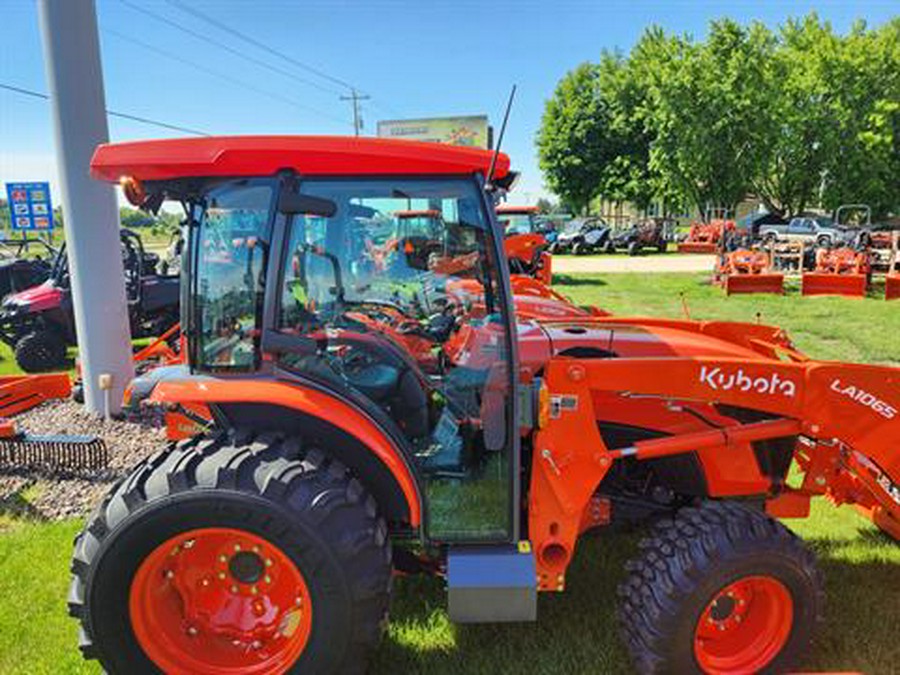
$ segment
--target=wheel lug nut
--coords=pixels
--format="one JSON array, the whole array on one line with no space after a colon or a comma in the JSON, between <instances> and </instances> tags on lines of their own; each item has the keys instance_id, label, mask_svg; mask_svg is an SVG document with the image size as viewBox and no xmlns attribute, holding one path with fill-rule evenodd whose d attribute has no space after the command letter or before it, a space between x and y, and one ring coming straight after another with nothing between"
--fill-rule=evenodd
<instances>
[{"instance_id":1,"label":"wheel lug nut","mask_svg":"<svg viewBox=\"0 0 900 675\"><path fill-rule=\"evenodd\" d=\"M187 629L187 633L192 637L196 636L198 633L198 629L193 626L189 626Z\"/></svg>"},{"instance_id":2,"label":"wheel lug nut","mask_svg":"<svg viewBox=\"0 0 900 675\"><path fill-rule=\"evenodd\" d=\"M227 562L227 557L224 555L220 555L218 558L219 562L223 563Z\"/></svg>"},{"instance_id":3,"label":"wheel lug nut","mask_svg":"<svg viewBox=\"0 0 900 675\"><path fill-rule=\"evenodd\" d=\"M239 544L235 544L234 547L234 549L236 552L241 550L241 545Z\"/></svg>"},{"instance_id":4,"label":"wheel lug nut","mask_svg":"<svg viewBox=\"0 0 900 675\"><path fill-rule=\"evenodd\" d=\"M231 590L232 593L236 593L238 592L238 588L236 585L232 585L230 590Z\"/></svg>"},{"instance_id":5,"label":"wheel lug nut","mask_svg":"<svg viewBox=\"0 0 900 675\"><path fill-rule=\"evenodd\" d=\"M266 584L270 584L271 582L271 577L267 575L264 577L264 581Z\"/></svg>"},{"instance_id":6,"label":"wheel lug nut","mask_svg":"<svg viewBox=\"0 0 900 675\"><path fill-rule=\"evenodd\" d=\"M258 592L258 590L256 586L252 586L251 589L251 594L256 595Z\"/></svg>"},{"instance_id":7,"label":"wheel lug nut","mask_svg":"<svg viewBox=\"0 0 900 675\"><path fill-rule=\"evenodd\" d=\"M267 567L271 567L273 564L272 560L270 559L266 559L265 564Z\"/></svg>"},{"instance_id":8,"label":"wheel lug nut","mask_svg":"<svg viewBox=\"0 0 900 675\"><path fill-rule=\"evenodd\" d=\"M223 572L219 572L218 574L218 578L222 580L223 580L226 578L226 574Z\"/></svg>"},{"instance_id":9,"label":"wheel lug nut","mask_svg":"<svg viewBox=\"0 0 900 675\"><path fill-rule=\"evenodd\" d=\"M256 640L251 643L251 647L255 650L261 649L262 645L262 643L258 640Z\"/></svg>"},{"instance_id":10,"label":"wheel lug nut","mask_svg":"<svg viewBox=\"0 0 900 675\"><path fill-rule=\"evenodd\" d=\"M734 616L734 620L736 623L740 623L742 620L742 619L741 615L738 614Z\"/></svg>"},{"instance_id":11,"label":"wheel lug nut","mask_svg":"<svg viewBox=\"0 0 900 675\"><path fill-rule=\"evenodd\" d=\"M188 549L192 548L195 542L193 539L184 542L182 545L184 549Z\"/></svg>"},{"instance_id":12,"label":"wheel lug nut","mask_svg":"<svg viewBox=\"0 0 900 675\"><path fill-rule=\"evenodd\" d=\"M259 553L260 552L260 548L258 545L254 545L251 550L255 553Z\"/></svg>"},{"instance_id":13,"label":"wheel lug nut","mask_svg":"<svg viewBox=\"0 0 900 675\"><path fill-rule=\"evenodd\" d=\"M174 572L171 570L167 570L164 574L167 579L172 579L174 576Z\"/></svg>"}]
</instances>

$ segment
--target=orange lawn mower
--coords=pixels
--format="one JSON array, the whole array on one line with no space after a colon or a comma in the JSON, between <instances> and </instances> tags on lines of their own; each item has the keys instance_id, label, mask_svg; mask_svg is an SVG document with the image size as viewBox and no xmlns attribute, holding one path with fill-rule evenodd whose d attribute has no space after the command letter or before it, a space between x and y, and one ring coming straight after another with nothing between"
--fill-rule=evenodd
<instances>
[{"instance_id":1,"label":"orange lawn mower","mask_svg":"<svg viewBox=\"0 0 900 675\"><path fill-rule=\"evenodd\" d=\"M725 290L727 295L746 293L769 293L784 294L784 274L772 272L771 257L767 251L743 248L733 251L722 252L717 263L715 277Z\"/></svg>"},{"instance_id":2,"label":"orange lawn mower","mask_svg":"<svg viewBox=\"0 0 900 675\"><path fill-rule=\"evenodd\" d=\"M720 243L731 233L735 231L736 227L734 220L715 219L708 222L696 222L691 225L687 239L679 243L677 249L679 253L716 253L720 247Z\"/></svg>"},{"instance_id":3,"label":"orange lawn mower","mask_svg":"<svg viewBox=\"0 0 900 675\"><path fill-rule=\"evenodd\" d=\"M826 295L834 295L852 297L865 297L869 284L871 271L868 251L844 246L837 249L819 248L816 252L816 265L814 271L802 273L801 294L807 296Z\"/></svg>"},{"instance_id":4,"label":"orange lawn mower","mask_svg":"<svg viewBox=\"0 0 900 675\"><path fill-rule=\"evenodd\" d=\"M386 622L394 571L438 575L446 583L450 619L457 622L534 621L539 593L562 593L582 534L624 524L649 523L649 532L619 586L621 635L638 673L785 673L808 655L822 613L823 589L814 554L775 517L805 517L815 496L857 505L888 535L900 539L900 369L819 361L798 352L782 329L757 324L601 316L590 313L526 318L520 315L491 198L514 178L507 155L471 148L373 138L259 136L148 141L99 146L90 169L97 180L139 182L151 208L163 197L183 203L192 215L182 323L189 338L183 371L158 381L142 402L186 423L169 427L173 446L143 461L107 495L76 540L68 611L81 623L80 648L109 672L362 673ZM458 244L453 266L427 261L399 276L391 265L377 275L356 260L346 242L375 221L354 217L354 203L388 213L399 194L438 201ZM207 263L202 242L214 231L253 230L261 245L233 251L229 268ZM517 296L567 304L535 285ZM212 203L229 207L212 222L206 214ZM415 349L403 336L408 330L420 338Z\"/></svg>"}]
</instances>

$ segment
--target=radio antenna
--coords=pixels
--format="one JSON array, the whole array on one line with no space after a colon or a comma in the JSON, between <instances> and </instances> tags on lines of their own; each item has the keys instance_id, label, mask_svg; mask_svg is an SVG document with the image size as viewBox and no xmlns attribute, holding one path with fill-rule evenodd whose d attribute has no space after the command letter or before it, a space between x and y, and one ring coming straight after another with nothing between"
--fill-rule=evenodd
<instances>
[{"instance_id":1,"label":"radio antenna","mask_svg":"<svg viewBox=\"0 0 900 675\"><path fill-rule=\"evenodd\" d=\"M506 107L497 143L494 150L485 184L487 189L491 184L496 164L498 158L509 116L517 87L514 83L511 90Z\"/></svg>"}]
</instances>

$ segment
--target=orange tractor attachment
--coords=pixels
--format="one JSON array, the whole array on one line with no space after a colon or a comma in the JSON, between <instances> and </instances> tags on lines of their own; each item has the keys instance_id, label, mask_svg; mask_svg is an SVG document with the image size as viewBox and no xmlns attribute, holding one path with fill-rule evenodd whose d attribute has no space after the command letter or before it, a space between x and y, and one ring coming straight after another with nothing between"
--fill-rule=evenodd
<instances>
[{"instance_id":1,"label":"orange tractor attachment","mask_svg":"<svg viewBox=\"0 0 900 675\"><path fill-rule=\"evenodd\" d=\"M720 243L728 233L733 231L736 227L734 221L717 219L709 222L696 222L691 225L687 239L679 244L677 250L681 253L716 253L719 249Z\"/></svg>"},{"instance_id":2,"label":"orange tractor attachment","mask_svg":"<svg viewBox=\"0 0 900 675\"><path fill-rule=\"evenodd\" d=\"M743 293L768 293L783 294L784 275L771 271L771 258L767 252L760 250L739 249L735 251L722 253L717 264L716 277L725 290L727 295Z\"/></svg>"},{"instance_id":3,"label":"orange tractor attachment","mask_svg":"<svg viewBox=\"0 0 900 675\"><path fill-rule=\"evenodd\" d=\"M802 295L812 296L819 295L837 295L851 297L864 297L868 288L870 267L867 252L854 250L848 247L833 249L819 249L816 254L816 269L812 272L805 272L802 276Z\"/></svg>"}]
</instances>

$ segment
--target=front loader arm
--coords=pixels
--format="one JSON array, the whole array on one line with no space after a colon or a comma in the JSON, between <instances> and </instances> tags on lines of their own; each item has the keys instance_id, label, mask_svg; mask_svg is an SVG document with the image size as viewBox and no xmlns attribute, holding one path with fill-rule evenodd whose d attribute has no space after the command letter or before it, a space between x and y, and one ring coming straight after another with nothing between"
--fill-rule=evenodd
<instances>
[{"instance_id":1,"label":"front loader arm","mask_svg":"<svg viewBox=\"0 0 900 675\"><path fill-rule=\"evenodd\" d=\"M536 434L530 497L530 535L538 555L541 589L562 588L564 570L572 555L585 509L613 462L629 457L639 460L697 452L706 473L723 473L707 477L711 485L720 484L709 495L740 497L759 496L774 498L777 491L796 493L802 497L827 493L838 502L857 503L867 510L878 525L900 540L900 369L825 362L709 358L572 359L558 358L546 364L545 381L550 393L549 422ZM718 404L764 413L763 419L723 427L712 424L706 429L638 442L626 448L607 448L596 424L605 417L597 393L635 399L654 397L673 406ZM751 443L800 436L804 441L796 444L795 459L807 476L800 491L772 483L742 481L739 476L759 472Z\"/></svg>"}]
</instances>

